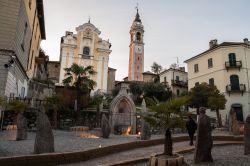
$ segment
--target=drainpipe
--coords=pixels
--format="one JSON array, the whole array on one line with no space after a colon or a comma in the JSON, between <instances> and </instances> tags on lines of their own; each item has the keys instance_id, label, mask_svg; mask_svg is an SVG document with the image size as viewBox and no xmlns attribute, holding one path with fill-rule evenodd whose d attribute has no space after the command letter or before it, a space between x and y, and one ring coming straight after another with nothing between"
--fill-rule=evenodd
<instances>
[{"instance_id":1,"label":"drainpipe","mask_svg":"<svg viewBox=\"0 0 250 166\"><path fill-rule=\"evenodd\" d=\"M250 113L250 84L249 80L250 82L249 78L248 65L248 63L246 53L246 46L244 49L245 56L246 68L247 80L248 92L247 90L248 98L248 113ZM248 45L247 48L250 48Z\"/></svg>"}]
</instances>

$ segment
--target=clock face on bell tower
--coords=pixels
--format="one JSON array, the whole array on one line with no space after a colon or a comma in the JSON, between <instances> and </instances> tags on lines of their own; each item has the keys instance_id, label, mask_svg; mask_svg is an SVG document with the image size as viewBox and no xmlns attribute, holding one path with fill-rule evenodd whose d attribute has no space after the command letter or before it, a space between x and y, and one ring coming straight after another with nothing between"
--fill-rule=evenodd
<instances>
[{"instance_id":1,"label":"clock face on bell tower","mask_svg":"<svg viewBox=\"0 0 250 166\"><path fill-rule=\"evenodd\" d=\"M143 81L143 77L142 73L144 72L144 44L143 40L144 32L144 28L141 21L140 16L137 9L135 20L134 20L130 30L130 37L131 37L129 57L129 63L128 80L131 81Z\"/></svg>"}]
</instances>

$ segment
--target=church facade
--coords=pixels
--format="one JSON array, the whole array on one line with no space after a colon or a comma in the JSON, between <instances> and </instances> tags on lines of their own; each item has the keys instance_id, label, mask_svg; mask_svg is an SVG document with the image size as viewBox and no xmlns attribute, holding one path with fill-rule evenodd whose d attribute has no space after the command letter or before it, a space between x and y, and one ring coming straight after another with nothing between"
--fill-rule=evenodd
<instances>
[{"instance_id":1,"label":"church facade","mask_svg":"<svg viewBox=\"0 0 250 166\"><path fill-rule=\"evenodd\" d=\"M144 42L143 38L144 34L144 27L140 18L140 16L137 8L137 13L135 19L132 24L130 31L130 43L129 48L130 46L129 57L129 62L128 77L128 81L143 81L144 63Z\"/></svg>"},{"instance_id":2,"label":"church facade","mask_svg":"<svg viewBox=\"0 0 250 166\"><path fill-rule=\"evenodd\" d=\"M76 27L76 35L72 32L66 31L65 36L61 37L60 52L60 69L59 84L61 84L65 78L65 73L64 68L69 68L74 63L85 67L89 65L93 66L95 71L97 72L91 79L95 81L96 85L94 91L99 90L103 92L107 91L108 74L108 70L109 56L111 52L110 48L111 44L108 40L104 40L98 36L102 33L89 21L89 22L82 25Z\"/></svg>"}]
</instances>

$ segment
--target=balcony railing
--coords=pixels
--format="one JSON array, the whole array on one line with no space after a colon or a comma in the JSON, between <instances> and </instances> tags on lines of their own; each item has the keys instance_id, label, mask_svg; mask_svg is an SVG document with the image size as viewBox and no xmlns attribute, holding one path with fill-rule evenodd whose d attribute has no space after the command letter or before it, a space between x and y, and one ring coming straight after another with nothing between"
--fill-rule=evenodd
<instances>
[{"instance_id":1,"label":"balcony railing","mask_svg":"<svg viewBox=\"0 0 250 166\"><path fill-rule=\"evenodd\" d=\"M235 86L230 84L226 86L226 90L229 94L230 96L230 93L242 93L242 96L245 91L246 91L246 87L245 84L240 84L239 86Z\"/></svg>"},{"instance_id":2,"label":"balcony railing","mask_svg":"<svg viewBox=\"0 0 250 166\"><path fill-rule=\"evenodd\" d=\"M172 86L177 86L187 88L188 87L188 83L183 81L177 80L173 80L172 78L171 82Z\"/></svg>"},{"instance_id":3,"label":"balcony railing","mask_svg":"<svg viewBox=\"0 0 250 166\"><path fill-rule=\"evenodd\" d=\"M235 61L229 62L231 61L226 61L225 64L226 69L228 70L229 69L238 68L240 70L242 66L242 61Z\"/></svg>"}]
</instances>

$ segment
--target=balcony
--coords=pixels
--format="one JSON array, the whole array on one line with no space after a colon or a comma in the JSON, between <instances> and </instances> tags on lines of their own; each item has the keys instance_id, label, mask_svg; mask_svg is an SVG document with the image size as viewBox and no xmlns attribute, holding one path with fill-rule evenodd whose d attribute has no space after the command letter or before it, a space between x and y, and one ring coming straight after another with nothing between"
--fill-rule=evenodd
<instances>
[{"instance_id":1,"label":"balcony","mask_svg":"<svg viewBox=\"0 0 250 166\"><path fill-rule=\"evenodd\" d=\"M245 84L241 84L238 86L233 86L230 84L226 86L226 90L229 94L230 97L230 93L242 93L242 96L245 91L246 91L246 87Z\"/></svg>"},{"instance_id":2,"label":"balcony","mask_svg":"<svg viewBox=\"0 0 250 166\"><path fill-rule=\"evenodd\" d=\"M171 83L172 84L170 85L175 86L186 88L188 87L188 83L183 81L177 80L173 80L172 78Z\"/></svg>"},{"instance_id":3,"label":"balcony","mask_svg":"<svg viewBox=\"0 0 250 166\"><path fill-rule=\"evenodd\" d=\"M237 61L229 62L231 61L226 61L225 64L225 66L228 72L228 69L236 69L234 68L238 69L237 68L240 70L242 66L242 61Z\"/></svg>"}]
</instances>

